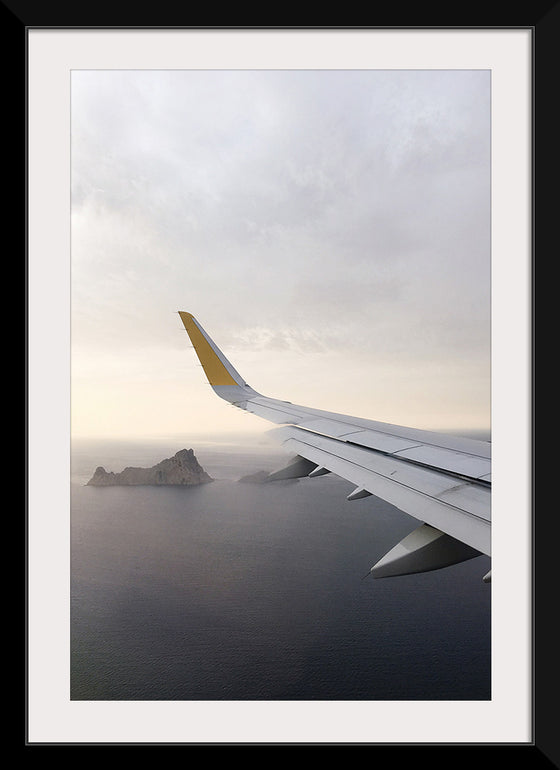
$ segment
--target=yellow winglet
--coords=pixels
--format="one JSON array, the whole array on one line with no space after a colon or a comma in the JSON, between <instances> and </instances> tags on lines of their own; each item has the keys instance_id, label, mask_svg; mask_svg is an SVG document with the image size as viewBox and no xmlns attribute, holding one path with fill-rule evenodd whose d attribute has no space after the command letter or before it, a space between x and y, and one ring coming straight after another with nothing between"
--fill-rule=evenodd
<instances>
[{"instance_id":1,"label":"yellow winglet","mask_svg":"<svg viewBox=\"0 0 560 770\"><path fill-rule=\"evenodd\" d=\"M236 380L219 355L217 348L197 322L192 314L182 311L178 311L185 328L189 336L205 372L209 382L213 386L234 386L243 385L242 379ZM230 364L229 366L235 374L239 376Z\"/></svg>"}]
</instances>

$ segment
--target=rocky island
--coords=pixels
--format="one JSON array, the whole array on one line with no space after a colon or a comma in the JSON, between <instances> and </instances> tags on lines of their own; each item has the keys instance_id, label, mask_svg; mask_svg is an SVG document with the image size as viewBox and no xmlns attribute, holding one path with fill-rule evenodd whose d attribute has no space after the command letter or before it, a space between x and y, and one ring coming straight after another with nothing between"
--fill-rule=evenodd
<instances>
[{"instance_id":1,"label":"rocky island","mask_svg":"<svg viewBox=\"0 0 560 770\"><path fill-rule=\"evenodd\" d=\"M93 476L86 484L92 486L114 486L147 485L157 486L172 485L195 485L207 483L213 480L200 465L192 449L182 449L171 458L165 459L151 468L127 467L121 473L108 472L101 466L97 467Z\"/></svg>"},{"instance_id":2,"label":"rocky island","mask_svg":"<svg viewBox=\"0 0 560 770\"><path fill-rule=\"evenodd\" d=\"M242 483L252 483L256 484L267 483L269 480L270 473L264 470L263 470L241 477L238 481Z\"/></svg>"}]
</instances>

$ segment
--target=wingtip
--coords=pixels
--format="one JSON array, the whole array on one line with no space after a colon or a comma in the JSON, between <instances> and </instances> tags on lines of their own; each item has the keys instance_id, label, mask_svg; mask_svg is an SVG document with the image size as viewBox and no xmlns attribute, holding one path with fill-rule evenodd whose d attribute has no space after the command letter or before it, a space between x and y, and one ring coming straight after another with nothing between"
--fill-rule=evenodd
<instances>
[{"instance_id":1,"label":"wingtip","mask_svg":"<svg viewBox=\"0 0 560 770\"><path fill-rule=\"evenodd\" d=\"M178 311L180 317L193 345L211 386L221 386L236 387L243 386L244 382L239 374L211 339L193 315L186 311Z\"/></svg>"}]
</instances>

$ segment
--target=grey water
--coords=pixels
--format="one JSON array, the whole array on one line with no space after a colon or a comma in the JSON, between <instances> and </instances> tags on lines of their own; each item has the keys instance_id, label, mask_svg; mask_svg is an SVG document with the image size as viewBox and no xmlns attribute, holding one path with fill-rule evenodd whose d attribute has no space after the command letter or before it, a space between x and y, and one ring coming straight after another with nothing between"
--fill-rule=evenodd
<instances>
[{"instance_id":1,"label":"grey water","mask_svg":"<svg viewBox=\"0 0 560 770\"><path fill-rule=\"evenodd\" d=\"M71 694L72 700L485 700L491 698L491 589L481 580L491 567L485 555L443 570L388 579L363 578L375 562L419 523L376 497L347 502L352 485L334 475L261 485L238 482L245 474L282 467L288 457L267 447L192 446L200 463L215 481L196 487L91 487L86 485L98 464L116 472L128 465L149 466L191 445L73 443L71 510Z\"/></svg>"}]
</instances>

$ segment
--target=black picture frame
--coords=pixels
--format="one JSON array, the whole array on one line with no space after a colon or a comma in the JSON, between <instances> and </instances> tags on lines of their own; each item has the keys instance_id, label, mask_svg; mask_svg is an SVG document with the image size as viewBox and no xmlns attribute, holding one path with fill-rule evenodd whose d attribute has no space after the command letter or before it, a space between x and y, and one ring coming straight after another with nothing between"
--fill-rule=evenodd
<instances>
[{"instance_id":1,"label":"black picture frame","mask_svg":"<svg viewBox=\"0 0 560 770\"><path fill-rule=\"evenodd\" d=\"M377 750L398 749L398 761L407 760L413 753L430 751L430 762L448 761L451 749L472 751L484 749L491 752L490 760L504 761L514 748L523 753L516 757L535 766L560 767L560 752L555 704L559 686L557 645L555 627L555 606L557 519L546 485L537 490L537 481L548 481L544 453L537 454L537 426L539 417L549 415L546 393L537 400L537 332L538 326L537 289L550 284L537 273L537 248L550 250L551 260L541 257L540 268L554 260L557 234L549 231L556 217L558 173L558 122L554 95L558 70L557 59L560 11L558 3L533 5L530 12L538 21L522 29L532 29L533 49L533 192L533 259L532 286L533 312L532 429L534 546L533 629L533 741L526 745L495 744L418 746L365 744ZM26 285L27 225L25 198L27 121L26 114L26 42L28 30L33 28L96 28L98 23L89 24L88 19L110 18L114 22L102 28L130 27L120 22L143 14L136 8L96 3L94 7L73 8L70 14L63 5L11 1L0 4L3 43L4 72L11 73L7 87L10 119L5 127L9 143L22 166L10 178L16 192L7 203L9 214L7 219L24 253L24 295ZM25 708L25 735L23 744L27 751L40 747L27 741L27 708ZM27 353L26 321L27 307L24 301L23 346ZM548 318L540 330L551 332L554 346L554 330ZM26 611L24 617L24 648L27 643ZM158 7L160 17L164 16L165 4ZM80 26L76 27L76 12L81 18ZM73 21L71 25L59 22L69 18ZM548 309L551 305L546 301L539 307ZM21 603L27 609L25 592ZM24 392L27 393L27 375L24 381ZM495 30L503 25L488 25ZM491 755L499 749L498 756Z\"/></svg>"}]
</instances>

